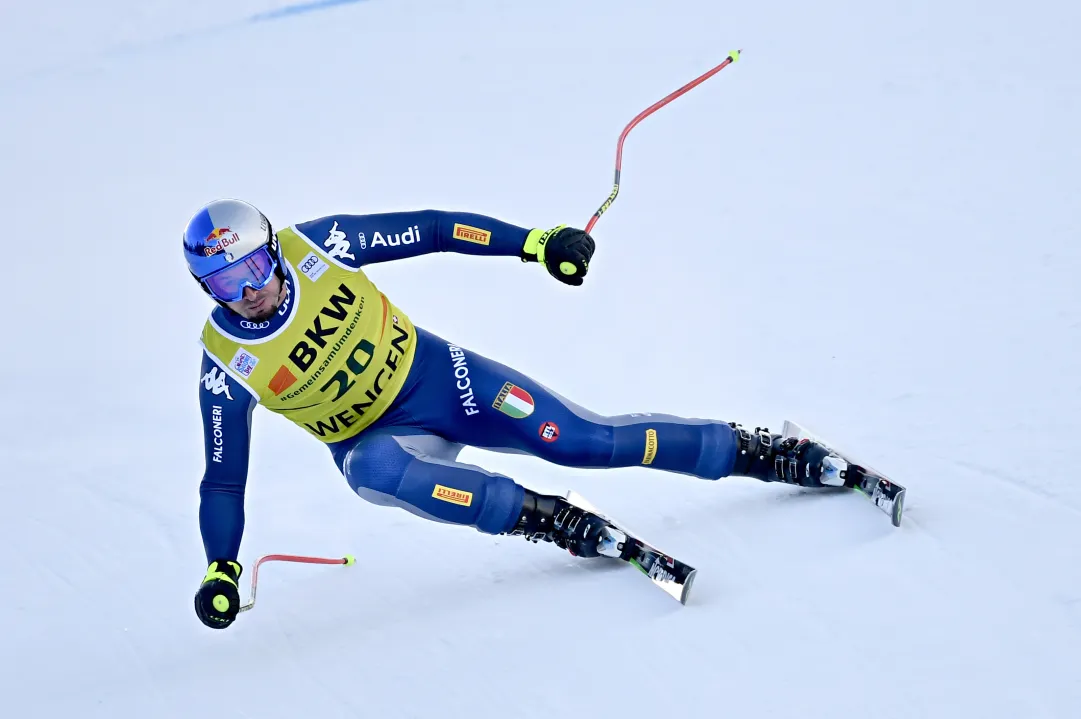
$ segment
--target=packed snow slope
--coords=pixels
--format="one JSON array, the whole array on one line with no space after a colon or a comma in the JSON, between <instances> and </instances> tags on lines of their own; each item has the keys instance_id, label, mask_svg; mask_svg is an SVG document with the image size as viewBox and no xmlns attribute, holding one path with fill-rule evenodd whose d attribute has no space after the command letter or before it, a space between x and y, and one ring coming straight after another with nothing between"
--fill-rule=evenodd
<instances>
[{"instance_id":1,"label":"packed snow slope","mask_svg":"<svg viewBox=\"0 0 1081 719\"><path fill-rule=\"evenodd\" d=\"M348 3L134 1L7 3L0 11L0 202L6 228L0 528L0 715L14 717L829 717L1081 717L1081 485L1077 457L1081 420L1081 219L1081 84L1075 66L1081 6L1073 2L816 2L388 0ZM627 139L620 196L594 229L598 249L584 288L569 288L522 262L440 255L372 267L369 276L422 327L517 368L598 413L663 412L772 427L791 417L826 435L910 487L906 522L897 530L866 499L735 479L710 482L644 469L575 472L531 459L467 450L463 458L542 490L578 492L700 570L692 600L682 607L628 567L577 560L555 548L426 522L351 494L323 447L280 418L257 409L242 564L269 552L359 556L356 568L265 565L256 608L220 633L198 623L191 600L205 569L196 517L203 453L197 401L200 326L211 306L188 276L180 254L180 230L203 202L234 196L256 203L280 226L332 213L432 208L476 210L527 226L584 225L609 192L617 135L636 113L741 48L744 58L642 123Z\"/></svg>"}]
</instances>

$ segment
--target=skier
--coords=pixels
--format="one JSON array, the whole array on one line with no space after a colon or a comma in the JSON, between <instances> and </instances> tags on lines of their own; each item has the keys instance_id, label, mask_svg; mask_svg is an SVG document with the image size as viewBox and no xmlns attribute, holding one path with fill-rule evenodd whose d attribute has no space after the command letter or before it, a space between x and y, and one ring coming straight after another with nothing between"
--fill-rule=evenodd
<instances>
[{"instance_id":1,"label":"skier","mask_svg":"<svg viewBox=\"0 0 1081 719\"><path fill-rule=\"evenodd\" d=\"M191 274L216 304L203 328L200 391L206 465L200 488L199 522L208 568L195 597L195 612L206 626L223 629L233 622L240 606L238 586L252 411L257 404L282 415L327 445L339 470L356 494L376 504L399 507L428 520L471 526L484 533L517 535L553 543L579 557L596 557L604 520L558 496L540 495L508 477L455 461L464 445L499 451L523 452L563 466L599 468L642 466L710 479L736 475L813 487L845 484L825 459L830 452L814 441L786 439L763 428L750 433L735 423L653 414L601 416L584 409L523 374L419 328L364 275L363 265L438 252L510 257L541 264L554 278L568 285L581 286L596 246L588 233L566 226L526 229L481 214L432 210L362 215L331 215L275 231L265 214L244 201L225 199L209 203L193 216L183 233L183 251Z\"/></svg>"}]
</instances>

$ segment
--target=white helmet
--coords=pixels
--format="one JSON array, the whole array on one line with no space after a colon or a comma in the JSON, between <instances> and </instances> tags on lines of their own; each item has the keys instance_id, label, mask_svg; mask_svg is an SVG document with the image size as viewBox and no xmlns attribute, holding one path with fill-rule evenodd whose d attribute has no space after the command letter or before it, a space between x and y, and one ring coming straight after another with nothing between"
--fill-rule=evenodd
<instances>
[{"instance_id":1,"label":"white helmet","mask_svg":"<svg viewBox=\"0 0 1081 719\"><path fill-rule=\"evenodd\" d=\"M242 299L245 286L261 290L275 274L284 281L284 268L279 246L270 223L264 214L248 203L234 199L220 199L207 204L191 218L183 234L183 251L189 271L207 294L222 304Z\"/></svg>"}]
</instances>

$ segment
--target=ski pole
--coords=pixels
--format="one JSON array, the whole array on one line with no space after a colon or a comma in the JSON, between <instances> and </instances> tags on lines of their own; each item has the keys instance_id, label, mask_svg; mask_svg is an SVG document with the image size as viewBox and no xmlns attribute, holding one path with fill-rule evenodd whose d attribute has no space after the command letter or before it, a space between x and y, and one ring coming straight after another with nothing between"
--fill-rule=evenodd
<instances>
[{"instance_id":1,"label":"ski pole","mask_svg":"<svg viewBox=\"0 0 1081 719\"><path fill-rule=\"evenodd\" d=\"M630 131L640 122L658 109L697 86L739 59L742 50L735 50L730 52L727 58L717 66L705 73L641 112L625 127L618 140L613 191L592 217L585 230L588 234L602 214L609 208L619 193L622 152L623 143Z\"/></svg>"},{"instance_id":2,"label":"ski pole","mask_svg":"<svg viewBox=\"0 0 1081 719\"><path fill-rule=\"evenodd\" d=\"M250 596L249 602L240 607L239 612L247 611L253 608L256 598L258 571L261 564L271 561L281 561L312 564L337 564L349 566L355 564L355 557L348 555L341 558L328 558L275 554L261 556L253 566Z\"/></svg>"}]
</instances>

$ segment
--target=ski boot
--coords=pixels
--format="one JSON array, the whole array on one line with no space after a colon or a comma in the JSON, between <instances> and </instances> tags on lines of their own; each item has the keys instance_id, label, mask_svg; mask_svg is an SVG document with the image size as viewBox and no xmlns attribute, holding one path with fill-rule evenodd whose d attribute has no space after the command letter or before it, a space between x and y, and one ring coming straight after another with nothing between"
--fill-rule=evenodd
<instances>
[{"instance_id":1,"label":"ski boot","mask_svg":"<svg viewBox=\"0 0 1081 719\"><path fill-rule=\"evenodd\" d=\"M590 558L602 555L620 557L627 539L625 534L612 527L602 518L557 496L542 495L525 488L524 502L516 524L507 534L514 536L523 536L528 540L536 542L541 540L552 543L568 551L574 556Z\"/></svg>"},{"instance_id":2,"label":"ski boot","mask_svg":"<svg viewBox=\"0 0 1081 719\"><path fill-rule=\"evenodd\" d=\"M855 486L847 484L847 462L822 445L808 439L799 439L770 433L768 428L756 428L754 433L750 433L737 423L730 423L738 435L738 451L732 475L752 477L767 482L776 481L808 487L834 487Z\"/></svg>"}]
</instances>

